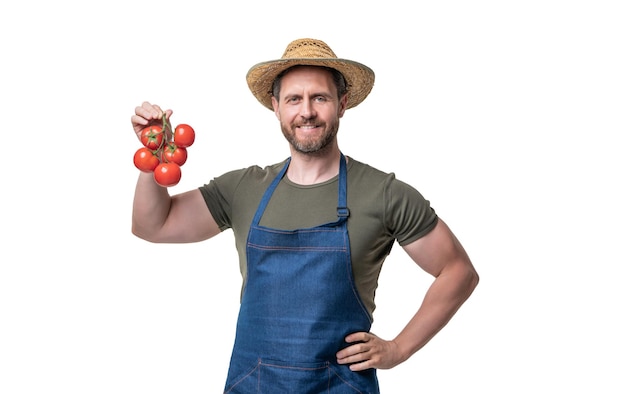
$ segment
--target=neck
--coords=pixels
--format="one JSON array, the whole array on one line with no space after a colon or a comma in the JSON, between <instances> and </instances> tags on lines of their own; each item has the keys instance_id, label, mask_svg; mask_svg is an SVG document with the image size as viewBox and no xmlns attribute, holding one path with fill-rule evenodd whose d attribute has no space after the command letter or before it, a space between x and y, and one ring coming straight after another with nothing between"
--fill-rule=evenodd
<instances>
[{"instance_id":1,"label":"neck","mask_svg":"<svg viewBox=\"0 0 626 394\"><path fill-rule=\"evenodd\" d=\"M341 153L336 146L335 149L331 149L326 152L319 154L309 154L297 152L292 149L291 154L291 161L286 174L289 180L297 184L306 185L310 185L324 182L336 176L339 172L339 162Z\"/></svg>"}]
</instances>

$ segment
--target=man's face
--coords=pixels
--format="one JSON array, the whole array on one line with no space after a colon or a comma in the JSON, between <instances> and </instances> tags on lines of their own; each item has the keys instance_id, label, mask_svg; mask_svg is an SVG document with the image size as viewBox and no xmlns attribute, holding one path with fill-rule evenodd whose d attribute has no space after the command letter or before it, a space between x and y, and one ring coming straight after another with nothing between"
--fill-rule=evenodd
<instances>
[{"instance_id":1,"label":"man's face","mask_svg":"<svg viewBox=\"0 0 626 394\"><path fill-rule=\"evenodd\" d=\"M339 126L339 120L345 112L347 95L338 100L337 91L330 72L318 67L299 67L290 71L282 78L279 98L272 97L272 102L275 113L280 122L282 131L285 137L295 150L302 153L314 153L322 150L335 140Z\"/></svg>"}]
</instances>

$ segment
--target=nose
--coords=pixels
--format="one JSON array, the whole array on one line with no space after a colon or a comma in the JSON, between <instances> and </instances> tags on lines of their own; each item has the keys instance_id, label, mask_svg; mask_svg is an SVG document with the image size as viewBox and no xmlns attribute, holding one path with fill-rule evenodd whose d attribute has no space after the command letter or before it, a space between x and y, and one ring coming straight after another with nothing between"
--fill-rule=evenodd
<instances>
[{"instance_id":1,"label":"nose","mask_svg":"<svg viewBox=\"0 0 626 394\"><path fill-rule=\"evenodd\" d=\"M305 119L311 119L315 117L315 110L313 104L313 100L310 98L306 98L302 100L300 110L300 116Z\"/></svg>"}]
</instances>

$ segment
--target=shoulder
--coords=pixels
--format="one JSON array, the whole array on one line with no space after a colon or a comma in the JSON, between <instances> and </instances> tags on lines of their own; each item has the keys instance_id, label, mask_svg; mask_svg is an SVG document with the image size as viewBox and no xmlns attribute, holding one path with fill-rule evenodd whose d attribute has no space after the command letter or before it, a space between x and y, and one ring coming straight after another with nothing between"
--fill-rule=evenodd
<instances>
[{"instance_id":1,"label":"shoulder","mask_svg":"<svg viewBox=\"0 0 626 394\"><path fill-rule=\"evenodd\" d=\"M280 162L262 167L258 165L254 165L234 170L229 171L213 179L213 182L220 184L239 184L242 182L262 182L266 179L272 180L280 171L286 163L286 159Z\"/></svg>"},{"instance_id":2,"label":"shoulder","mask_svg":"<svg viewBox=\"0 0 626 394\"><path fill-rule=\"evenodd\" d=\"M201 186L200 189L205 198L218 197L227 200L231 200L237 195L251 193L255 194L259 190L270 183L280 171L284 165L287 159L281 162L263 167L255 165L228 171L212 179L207 183Z\"/></svg>"},{"instance_id":3,"label":"shoulder","mask_svg":"<svg viewBox=\"0 0 626 394\"><path fill-rule=\"evenodd\" d=\"M351 157L348 157L348 180L357 183L365 183L369 185L376 184L385 185L395 180L395 174L392 172L385 172L370 165L357 160Z\"/></svg>"},{"instance_id":4,"label":"shoulder","mask_svg":"<svg viewBox=\"0 0 626 394\"><path fill-rule=\"evenodd\" d=\"M395 194L400 193L415 193L420 194L416 187L397 178L394 172L387 172L374 167L349 157L348 167L349 169L349 175L353 181L365 184L369 187L373 187L379 185L382 191L390 192Z\"/></svg>"}]
</instances>

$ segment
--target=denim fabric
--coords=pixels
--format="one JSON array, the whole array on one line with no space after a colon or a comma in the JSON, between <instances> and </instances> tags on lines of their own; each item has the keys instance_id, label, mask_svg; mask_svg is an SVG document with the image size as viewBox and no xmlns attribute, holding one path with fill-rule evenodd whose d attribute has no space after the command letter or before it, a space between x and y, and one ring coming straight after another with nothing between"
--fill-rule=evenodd
<instances>
[{"instance_id":1,"label":"denim fabric","mask_svg":"<svg viewBox=\"0 0 626 394\"><path fill-rule=\"evenodd\" d=\"M379 393L376 371L372 369L361 372L351 372L348 366L336 364L336 353L346 345L344 337L356 331L370 331L371 320L357 292L352 274L347 224L348 212L346 204L347 174L344 155L341 155L338 197L338 221L311 228L288 231L269 228L258 225L274 190L286 172L289 161L266 191L252 222L247 243L248 278L245 286L238 318L236 337L224 393L296 393L300 394L317 393L342 394L355 393Z\"/></svg>"}]
</instances>

